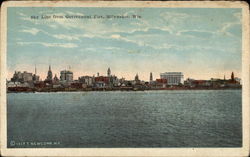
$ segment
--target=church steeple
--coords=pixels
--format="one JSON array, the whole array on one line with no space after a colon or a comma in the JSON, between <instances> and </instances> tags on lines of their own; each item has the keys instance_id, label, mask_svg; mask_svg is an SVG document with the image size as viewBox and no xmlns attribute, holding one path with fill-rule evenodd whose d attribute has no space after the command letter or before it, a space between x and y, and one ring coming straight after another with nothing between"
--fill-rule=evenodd
<instances>
[{"instance_id":1,"label":"church steeple","mask_svg":"<svg viewBox=\"0 0 250 157\"><path fill-rule=\"evenodd\" d=\"M151 71L150 73L150 82L154 81L153 80L153 75Z\"/></svg>"},{"instance_id":2,"label":"church steeple","mask_svg":"<svg viewBox=\"0 0 250 157\"><path fill-rule=\"evenodd\" d=\"M52 77L53 77L51 69L51 65L49 65L49 69L47 75L47 80L52 81Z\"/></svg>"},{"instance_id":3,"label":"church steeple","mask_svg":"<svg viewBox=\"0 0 250 157\"><path fill-rule=\"evenodd\" d=\"M139 79L138 72L135 77L135 81L139 81Z\"/></svg>"},{"instance_id":4,"label":"church steeple","mask_svg":"<svg viewBox=\"0 0 250 157\"><path fill-rule=\"evenodd\" d=\"M111 71L109 67L107 71L107 76L110 77L111 75Z\"/></svg>"},{"instance_id":5,"label":"church steeple","mask_svg":"<svg viewBox=\"0 0 250 157\"><path fill-rule=\"evenodd\" d=\"M234 73L232 72L231 76L231 80L234 81Z\"/></svg>"},{"instance_id":6,"label":"church steeple","mask_svg":"<svg viewBox=\"0 0 250 157\"><path fill-rule=\"evenodd\" d=\"M35 75L37 75L37 71L36 64L35 65Z\"/></svg>"}]
</instances>

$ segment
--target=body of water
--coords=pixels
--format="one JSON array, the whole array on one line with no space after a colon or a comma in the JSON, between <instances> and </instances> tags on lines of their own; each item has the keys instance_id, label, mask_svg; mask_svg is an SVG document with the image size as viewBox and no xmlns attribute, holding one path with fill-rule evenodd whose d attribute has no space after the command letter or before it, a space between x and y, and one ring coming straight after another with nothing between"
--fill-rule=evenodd
<instances>
[{"instance_id":1,"label":"body of water","mask_svg":"<svg viewBox=\"0 0 250 157\"><path fill-rule=\"evenodd\" d=\"M241 90L186 90L182 91L136 91L122 92L118 91L102 92L73 92L51 93L7 93L7 127L8 147L12 148L33 147L64 147L68 148L101 147L107 148L112 147L132 148L145 147L242 147L242 111Z\"/></svg>"}]
</instances>

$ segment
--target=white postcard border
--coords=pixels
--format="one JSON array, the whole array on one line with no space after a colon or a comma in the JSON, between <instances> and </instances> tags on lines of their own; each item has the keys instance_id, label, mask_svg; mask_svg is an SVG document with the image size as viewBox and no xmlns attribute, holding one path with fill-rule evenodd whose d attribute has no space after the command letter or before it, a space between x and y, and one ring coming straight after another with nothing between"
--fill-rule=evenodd
<instances>
[{"instance_id":1,"label":"white postcard border","mask_svg":"<svg viewBox=\"0 0 250 157\"><path fill-rule=\"evenodd\" d=\"M61 1L62 2L57 1L53 2L49 1L14 1L16 2L11 1L2 3L1 14L1 85L1 91L0 95L1 99L1 155L6 156L249 156L249 115L250 111L249 104L250 91L249 90L249 74L250 66L249 62L250 58L249 51L249 8L247 2L228 2L222 1L218 2L210 1L202 1L173 2L143 1L140 2L136 1L121 1L117 2L113 1ZM192 8L242 8L243 22L242 29L243 33L242 38L242 79L243 83L242 94L242 113L243 121L242 119L243 129L243 148L24 148L7 148L7 127L6 96L6 59L7 25L7 7L14 7L162 7L179 8L183 7Z\"/></svg>"}]
</instances>

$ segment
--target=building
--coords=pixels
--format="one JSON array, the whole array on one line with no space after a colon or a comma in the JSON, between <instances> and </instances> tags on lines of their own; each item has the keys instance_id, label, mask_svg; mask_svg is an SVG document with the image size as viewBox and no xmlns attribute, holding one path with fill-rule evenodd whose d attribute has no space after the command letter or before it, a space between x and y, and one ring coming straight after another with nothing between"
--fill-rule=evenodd
<instances>
[{"instance_id":1,"label":"building","mask_svg":"<svg viewBox=\"0 0 250 157\"><path fill-rule=\"evenodd\" d=\"M111 75L109 78L109 86L112 87L120 85L119 84L119 80L115 75Z\"/></svg>"},{"instance_id":2,"label":"building","mask_svg":"<svg viewBox=\"0 0 250 157\"><path fill-rule=\"evenodd\" d=\"M54 82L59 82L59 80L56 74L55 75L53 79Z\"/></svg>"},{"instance_id":3,"label":"building","mask_svg":"<svg viewBox=\"0 0 250 157\"><path fill-rule=\"evenodd\" d=\"M60 72L60 81L67 82L72 82L73 80L73 72L66 70L64 70Z\"/></svg>"},{"instance_id":4,"label":"building","mask_svg":"<svg viewBox=\"0 0 250 157\"><path fill-rule=\"evenodd\" d=\"M184 76L182 72L164 72L166 73L161 73L160 76L161 79L165 79L167 80L167 84L170 85L179 85L184 83Z\"/></svg>"},{"instance_id":5,"label":"building","mask_svg":"<svg viewBox=\"0 0 250 157\"><path fill-rule=\"evenodd\" d=\"M99 76L94 78L95 86L99 88L102 88L106 86L110 83L110 78L105 76Z\"/></svg>"},{"instance_id":6,"label":"building","mask_svg":"<svg viewBox=\"0 0 250 157\"><path fill-rule=\"evenodd\" d=\"M111 75L111 71L109 67L107 71L107 76L110 77Z\"/></svg>"},{"instance_id":7,"label":"building","mask_svg":"<svg viewBox=\"0 0 250 157\"><path fill-rule=\"evenodd\" d=\"M92 86L93 84L93 77L87 76L82 76L78 78L78 80L79 82L87 85L88 86Z\"/></svg>"},{"instance_id":8,"label":"building","mask_svg":"<svg viewBox=\"0 0 250 157\"><path fill-rule=\"evenodd\" d=\"M160 79L156 79L156 80L155 84L157 88L166 88L167 83L167 79L162 78Z\"/></svg>"},{"instance_id":9,"label":"building","mask_svg":"<svg viewBox=\"0 0 250 157\"><path fill-rule=\"evenodd\" d=\"M39 81L39 76L38 76L34 74L33 77L33 81L35 82Z\"/></svg>"},{"instance_id":10,"label":"building","mask_svg":"<svg viewBox=\"0 0 250 157\"><path fill-rule=\"evenodd\" d=\"M37 70L35 65L35 74L33 74L33 82L38 82L39 80L39 76L37 74Z\"/></svg>"},{"instance_id":11,"label":"building","mask_svg":"<svg viewBox=\"0 0 250 157\"><path fill-rule=\"evenodd\" d=\"M48 81L52 81L53 77L51 69L51 66L49 64L49 70L48 71L46 80Z\"/></svg>"},{"instance_id":12,"label":"building","mask_svg":"<svg viewBox=\"0 0 250 157\"><path fill-rule=\"evenodd\" d=\"M22 74L20 71L18 72L15 71L15 72L12 78L11 77L11 81L16 82L32 82L33 80L33 74L26 71L25 70Z\"/></svg>"},{"instance_id":13,"label":"building","mask_svg":"<svg viewBox=\"0 0 250 157\"><path fill-rule=\"evenodd\" d=\"M152 83L153 81L153 75L151 71L150 74L150 81L148 82Z\"/></svg>"}]
</instances>

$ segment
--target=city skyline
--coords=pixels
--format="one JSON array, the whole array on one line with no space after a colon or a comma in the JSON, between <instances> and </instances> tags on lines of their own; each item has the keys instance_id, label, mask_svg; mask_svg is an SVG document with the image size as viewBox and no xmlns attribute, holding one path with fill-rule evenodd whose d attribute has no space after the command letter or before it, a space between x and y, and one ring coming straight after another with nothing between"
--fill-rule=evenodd
<instances>
[{"instance_id":1,"label":"city skyline","mask_svg":"<svg viewBox=\"0 0 250 157\"><path fill-rule=\"evenodd\" d=\"M78 75L76 77L74 71L72 71L70 65L68 68L62 69L58 72L54 72L52 67L51 65L47 66L49 67L46 73L47 74L42 75L39 73L36 66L34 68L34 72L30 71L22 70L15 70L10 78L12 78L15 73L17 72L21 72L21 73L25 72L30 73L33 75L38 76L40 81L43 81L49 78L53 80L54 78L55 77L60 78L61 72L63 71L67 71L72 72L73 76L73 80L77 80L81 77L86 76L92 77L107 76L115 76L121 79L123 78L127 80L135 80L136 76L137 78L138 76L139 80L149 82L152 80L153 81L160 78L163 73L181 73L183 76L183 80L191 79L195 79L197 80L197 78L193 77L185 77L185 75L183 72L165 71L162 72L158 74L154 75L154 71L153 73L152 71L148 73L148 79L141 79L139 73L136 73L133 78L129 79L125 77L117 75L112 70L112 68L108 67L106 70L106 72L97 72L92 74L88 74ZM208 79L216 79L227 80L231 78L232 76L230 75L234 74L236 78L237 78L241 79L242 78L236 75L234 71L231 71L230 73L223 75L223 77L222 78L216 77L211 77ZM198 79L198 80L202 80L203 79ZM43 76L45 77L40 77ZM9 80L11 79L6 79ZM204 78L203 80L205 80Z\"/></svg>"},{"instance_id":2,"label":"city skyline","mask_svg":"<svg viewBox=\"0 0 250 157\"><path fill-rule=\"evenodd\" d=\"M29 8L16 8L8 8L8 36L7 55L8 79L12 77L14 71L26 71L34 73L34 66L36 65L38 74L42 79L46 78L48 69L47 65L51 64L53 73L59 75L60 70L66 69L69 65L74 73L74 79L86 75L92 76L98 72L104 76L108 67L110 67L113 73L120 77L124 77L127 79L134 79L137 72L141 80L149 80L149 73L153 72L154 78L159 77L161 72L174 71L181 71L185 74L185 78L190 77L200 79L221 78L225 75L229 77L233 70L236 76L241 77L241 9L225 8L204 8L200 9L184 8L88 8L56 8L52 10L48 8L37 8L36 10ZM80 16L89 15L138 15L142 18L116 19L33 19L29 17L35 15L39 16L46 15L76 15Z\"/></svg>"}]
</instances>

